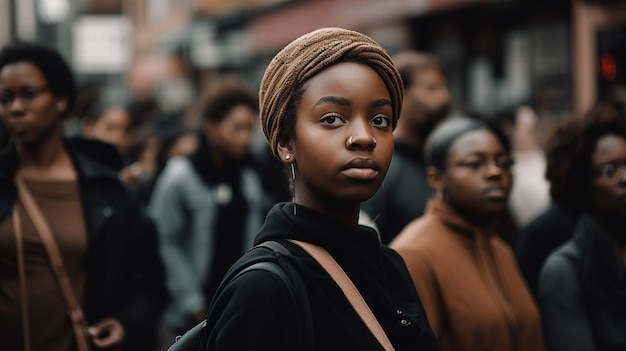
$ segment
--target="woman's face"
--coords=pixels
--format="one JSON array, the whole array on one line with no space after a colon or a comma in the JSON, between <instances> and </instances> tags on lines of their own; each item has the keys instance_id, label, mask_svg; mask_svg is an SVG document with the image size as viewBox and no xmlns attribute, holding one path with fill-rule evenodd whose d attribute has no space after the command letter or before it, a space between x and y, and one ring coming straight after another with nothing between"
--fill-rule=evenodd
<instances>
[{"instance_id":1,"label":"woman's face","mask_svg":"<svg viewBox=\"0 0 626 351\"><path fill-rule=\"evenodd\" d=\"M83 124L83 134L88 137L104 141L115 146L123 153L128 153L131 146L131 117L128 111L121 107L116 106L107 109L96 121L91 124Z\"/></svg>"},{"instance_id":2,"label":"woman's face","mask_svg":"<svg viewBox=\"0 0 626 351\"><path fill-rule=\"evenodd\" d=\"M389 91L379 75L371 68L366 65L349 62L332 65L305 82L304 92L297 105L296 113L295 138L288 141L290 149L279 145L280 158L284 160L287 153L292 155L291 161L295 163L295 202L325 213L340 208L345 204L356 205L372 196L380 186L388 169L393 150L392 118L393 114Z\"/></svg>"},{"instance_id":3,"label":"woman's face","mask_svg":"<svg viewBox=\"0 0 626 351\"><path fill-rule=\"evenodd\" d=\"M511 184L511 158L494 134L486 130L475 130L462 135L452 144L448 152L446 167L441 176L444 200L462 212L481 217L497 216L505 211Z\"/></svg>"},{"instance_id":4,"label":"woman's face","mask_svg":"<svg viewBox=\"0 0 626 351\"><path fill-rule=\"evenodd\" d=\"M448 115L451 103L451 96L448 89L445 77L441 71L435 68L429 68L416 72L412 72L414 83L406 92L404 108L408 110L402 115L415 120L414 122L420 126L422 136L425 140L430 131L444 118Z\"/></svg>"},{"instance_id":5,"label":"woman's face","mask_svg":"<svg viewBox=\"0 0 626 351\"><path fill-rule=\"evenodd\" d=\"M596 143L595 149L591 156L591 167L594 172L591 183L592 204L595 210L600 213L622 219L626 218L626 177L623 173L620 180L620 167L625 167L626 163L626 138L616 135L607 135L600 138ZM613 181L602 175L603 167L606 171L613 171L617 172Z\"/></svg>"},{"instance_id":6,"label":"woman's face","mask_svg":"<svg viewBox=\"0 0 626 351\"><path fill-rule=\"evenodd\" d=\"M244 105L233 107L225 118L218 122L207 121L206 126L207 137L215 151L222 152L230 158L237 160L243 159L247 154L252 135L256 112Z\"/></svg>"},{"instance_id":7,"label":"woman's face","mask_svg":"<svg viewBox=\"0 0 626 351\"><path fill-rule=\"evenodd\" d=\"M0 74L0 116L10 135L14 137L18 143L32 144L52 135L61 132L60 112L64 111L65 107L64 102L50 92L42 72L33 64L29 62L16 62L3 67Z\"/></svg>"}]
</instances>

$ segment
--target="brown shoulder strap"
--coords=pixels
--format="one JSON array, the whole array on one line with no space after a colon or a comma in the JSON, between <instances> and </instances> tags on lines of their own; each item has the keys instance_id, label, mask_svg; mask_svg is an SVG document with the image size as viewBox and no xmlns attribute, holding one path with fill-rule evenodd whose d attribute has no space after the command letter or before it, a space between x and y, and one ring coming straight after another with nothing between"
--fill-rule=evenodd
<instances>
[{"instance_id":1,"label":"brown shoulder strap","mask_svg":"<svg viewBox=\"0 0 626 351\"><path fill-rule=\"evenodd\" d=\"M386 351L390 351L394 349L384 330L380 324L356 287L344 271L329 253L321 247L313 244L296 240L288 240L300 246L310 255L325 269L342 290L350 302L361 318Z\"/></svg>"},{"instance_id":2,"label":"brown shoulder strap","mask_svg":"<svg viewBox=\"0 0 626 351\"><path fill-rule=\"evenodd\" d=\"M64 267L63 260L51 230L48 223L41 212L32 195L21 178L17 177L15 179L18 190L19 197L28 215L31 219L48 255L52 268L56 275L62 292L68 306L68 312L72 322L78 345L79 351L89 351L87 339L87 325L80 304L79 304L72 288L71 283Z\"/></svg>"},{"instance_id":3,"label":"brown shoulder strap","mask_svg":"<svg viewBox=\"0 0 626 351\"><path fill-rule=\"evenodd\" d=\"M29 319L26 286L26 277L25 273L22 232L20 215L19 214L19 209L17 205L15 205L12 217L16 243L16 251L20 292L20 304L22 319L22 324L23 346L25 351L30 351L31 349L29 332Z\"/></svg>"}]
</instances>

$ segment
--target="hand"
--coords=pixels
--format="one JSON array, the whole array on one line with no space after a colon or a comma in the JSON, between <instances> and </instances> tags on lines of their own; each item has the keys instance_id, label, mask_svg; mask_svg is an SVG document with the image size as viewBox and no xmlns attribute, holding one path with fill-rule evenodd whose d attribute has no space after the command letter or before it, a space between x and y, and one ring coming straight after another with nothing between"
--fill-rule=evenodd
<instances>
[{"instance_id":1,"label":"hand","mask_svg":"<svg viewBox=\"0 0 626 351\"><path fill-rule=\"evenodd\" d=\"M118 320L111 318L106 318L93 325L88 328L88 333L94 346L98 350L111 348L116 346L121 347L123 344L125 337L125 332L123 327Z\"/></svg>"},{"instance_id":2,"label":"hand","mask_svg":"<svg viewBox=\"0 0 626 351\"><path fill-rule=\"evenodd\" d=\"M119 175L121 179L133 187L138 187L140 178L146 173L143 169L137 162L132 165L125 167L120 171Z\"/></svg>"}]
</instances>

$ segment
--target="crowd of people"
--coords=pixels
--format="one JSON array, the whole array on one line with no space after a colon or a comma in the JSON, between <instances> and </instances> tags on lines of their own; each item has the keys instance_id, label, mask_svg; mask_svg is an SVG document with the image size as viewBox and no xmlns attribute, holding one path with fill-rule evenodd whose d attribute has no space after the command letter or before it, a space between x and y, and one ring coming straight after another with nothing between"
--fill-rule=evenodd
<instances>
[{"instance_id":1,"label":"crowd of people","mask_svg":"<svg viewBox=\"0 0 626 351\"><path fill-rule=\"evenodd\" d=\"M190 125L184 115L149 111L130 102L108 101L103 94L78 88L71 68L56 49L35 42L14 42L0 50L0 338L3 350L125 350L166 351L178 337L206 319L205 331L200 337L203 350L452 350L497 351L626 350L626 108L617 102L600 102L584 115L565 117L541 132L541 118L527 102L486 115L457 107L447 87L445 70L434 55L409 49L391 55L366 34L340 28L322 28L303 35L278 52L266 68L258 89L234 73L214 76L198 95Z\"/></svg>"}]
</instances>

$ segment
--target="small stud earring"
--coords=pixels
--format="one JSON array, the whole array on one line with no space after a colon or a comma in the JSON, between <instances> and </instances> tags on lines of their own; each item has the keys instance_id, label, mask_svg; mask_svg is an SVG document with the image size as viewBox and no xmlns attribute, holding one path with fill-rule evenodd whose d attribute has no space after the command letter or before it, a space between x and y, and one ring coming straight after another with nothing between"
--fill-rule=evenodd
<instances>
[{"instance_id":1,"label":"small stud earring","mask_svg":"<svg viewBox=\"0 0 626 351\"><path fill-rule=\"evenodd\" d=\"M292 155L290 154L286 154L285 157L286 160L290 160L292 157Z\"/></svg>"}]
</instances>

